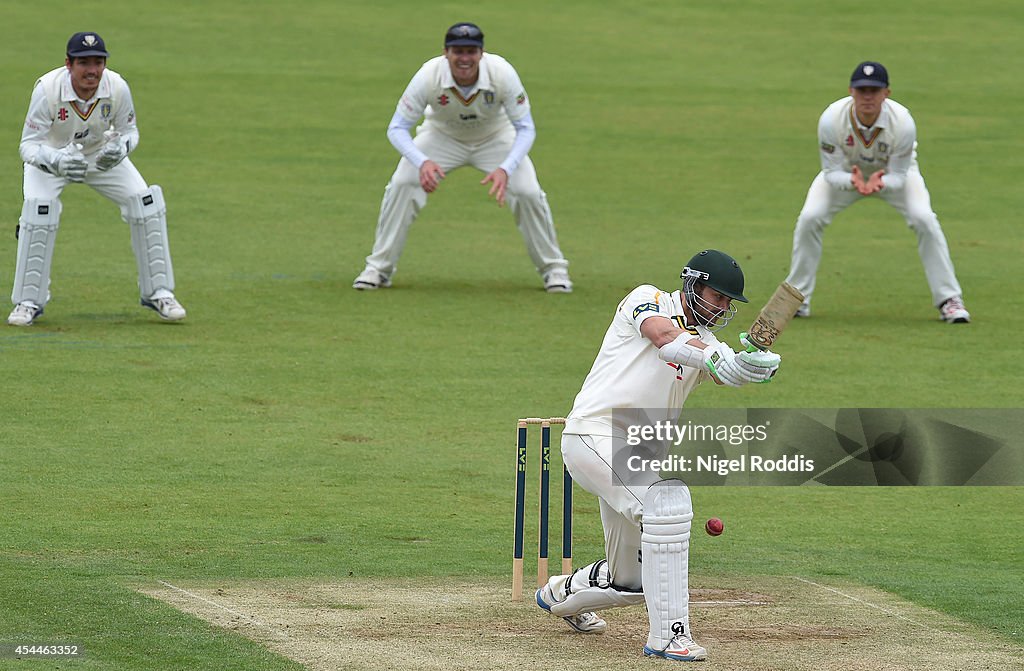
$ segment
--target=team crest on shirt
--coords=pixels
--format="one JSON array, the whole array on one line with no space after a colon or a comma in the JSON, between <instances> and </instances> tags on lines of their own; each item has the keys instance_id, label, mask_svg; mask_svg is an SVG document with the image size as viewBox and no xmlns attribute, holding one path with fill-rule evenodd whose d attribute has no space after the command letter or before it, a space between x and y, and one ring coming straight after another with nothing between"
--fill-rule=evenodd
<instances>
[{"instance_id":1,"label":"team crest on shirt","mask_svg":"<svg viewBox=\"0 0 1024 671\"><path fill-rule=\"evenodd\" d=\"M104 119L109 119L112 111L112 105L109 103L105 103L101 105L101 117Z\"/></svg>"},{"instance_id":2,"label":"team crest on shirt","mask_svg":"<svg viewBox=\"0 0 1024 671\"><path fill-rule=\"evenodd\" d=\"M494 92L490 91L484 91L484 103L488 106L493 105L495 97Z\"/></svg>"},{"instance_id":3,"label":"team crest on shirt","mask_svg":"<svg viewBox=\"0 0 1024 671\"><path fill-rule=\"evenodd\" d=\"M438 98L438 102L441 106L445 106L448 104L450 100L447 95L442 93Z\"/></svg>"},{"instance_id":4,"label":"team crest on shirt","mask_svg":"<svg viewBox=\"0 0 1024 671\"><path fill-rule=\"evenodd\" d=\"M649 311L655 312L659 312L659 305L656 303L645 303L636 307L633 312L633 317L634 319L644 312Z\"/></svg>"},{"instance_id":5,"label":"team crest on shirt","mask_svg":"<svg viewBox=\"0 0 1024 671\"><path fill-rule=\"evenodd\" d=\"M525 104L526 100L526 96L525 92L522 92L517 96L516 101L517 105L521 105Z\"/></svg>"},{"instance_id":6,"label":"team crest on shirt","mask_svg":"<svg viewBox=\"0 0 1024 671\"><path fill-rule=\"evenodd\" d=\"M889 149L888 143L880 142L878 146L879 151L882 153L888 153Z\"/></svg>"},{"instance_id":7,"label":"team crest on shirt","mask_svg":"<svg viewBox=\"0 0 1024 671\"><path fill-rule=\"evenodd\" d=\"M62 122L67 120L69 116L67 109L63 107L61 107L57 114L58 120Z\"/></svg>"}]
</instances>

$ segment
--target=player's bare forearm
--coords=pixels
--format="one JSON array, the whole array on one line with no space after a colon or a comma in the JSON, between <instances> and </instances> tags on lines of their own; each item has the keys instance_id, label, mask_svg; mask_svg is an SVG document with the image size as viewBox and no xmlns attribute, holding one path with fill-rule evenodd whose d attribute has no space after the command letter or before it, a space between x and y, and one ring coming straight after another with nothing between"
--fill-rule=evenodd
<instances>
[{"instance_id":1,"label":"player's bare forearm","mask_svg":"<svg viewBox=\"0 0 1024 671\"><path fill-rule=\"evenodd\" d=\"M642 323L640 329L641 335L647 339L654 345L660 349L664 345L674 341L681 335L688 332L675 326L671 320L663 317L650 317ZM704 349L707 346L695 336L688 343L700 349Z\"/></svg>"}]
</instances>

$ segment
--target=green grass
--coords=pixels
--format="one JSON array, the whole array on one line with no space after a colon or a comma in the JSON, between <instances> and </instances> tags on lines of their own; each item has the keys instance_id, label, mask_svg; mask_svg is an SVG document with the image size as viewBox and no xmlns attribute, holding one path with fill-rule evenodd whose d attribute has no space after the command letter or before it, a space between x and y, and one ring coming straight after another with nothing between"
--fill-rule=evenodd
<instances>
[{"instance_id":1,"label":"green grass","mask_svg":"<svg viewBox=\"0 0 1024 671\"><path fill-rule=\"evenodd\" d=\"M746 271L751 304L725 333L732 339L787 271L793 223L816 167L814 130L820 110L842 94L855 63L871 57L889 66L895 99L908 105L918 121L921 163L976 323L957 329L937 323L911 234L897 213L879 203L861 203L838 217L828 232L813 319L794 324L779 347L785 359L778 383L759 389L701 389L689 401L696 407L1018 407L1024 364L1013 352L1024 322L1017 289L1021 251L1016 198L1023 143L1017 128L1022 12L999 2L904 2L867 30L860 9L806 1L659 5L526 2L508 6L328 3L107 3L81 25L60 9L21 5L6 10L0 130L8 148L0 165L0 198L12 229L21 205L21 166L15 150L33 79L59 63L67 36L82 28L99 30L134 91L142 137L134 162L166 194L179 295L190 312L185 325L162 325L138 308L128 233L112 205L84 188L67 189L47 315L32 329L0 331L6 384L0 435L0 638L77 639L90 651L81 668L290 669L297 665L131 591L136 584L165 580L473 575L497 578L508 570L512 423L517 416L567 413L621 295L642 281L673 288L681 264L700 247L715 246L737 255ZM772 575L830 576L880 587L1024 642L1019 573L1024 489L703 489L694 492L698 515L726 518L727 536L694 541L694 576ZM418 64L439 52L444 28L466 18L482 24L490 48L515 63L533 100L540 135L532 152L578 287L570 297L543 294L509 214L488 202L472 171L453 172L414 227L393 290L365 295L348 288L370 247L382 189L398 159L383 135L397 98ZM595 501L581 494L578 558L601 553ZM16 241L7 233L0 240L0 281L11 282Z\"/></svg>"}]
</instances>

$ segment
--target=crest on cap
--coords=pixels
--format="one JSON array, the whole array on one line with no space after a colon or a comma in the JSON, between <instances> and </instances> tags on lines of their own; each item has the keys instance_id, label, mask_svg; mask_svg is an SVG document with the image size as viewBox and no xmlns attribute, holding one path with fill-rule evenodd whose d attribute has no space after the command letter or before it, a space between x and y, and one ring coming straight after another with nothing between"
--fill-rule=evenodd
<instances>
[{"instance_id":1,"label":"crest on cap","mask_svg":"<svg viewBox=\"0 0 1024 671\"><path fill-rule=\"evenodd\" d=\"M874 73L875 69L873 65L867 65L863 67L863 72L866 76L870 76Z\"/></svg>"}]
</instances>

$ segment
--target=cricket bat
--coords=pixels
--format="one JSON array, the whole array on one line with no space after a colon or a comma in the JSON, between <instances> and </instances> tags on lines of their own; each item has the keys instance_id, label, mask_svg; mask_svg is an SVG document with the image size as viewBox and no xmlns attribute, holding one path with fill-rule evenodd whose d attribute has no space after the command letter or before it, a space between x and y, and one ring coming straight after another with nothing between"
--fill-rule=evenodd
<instances>
[{"instance_id":1,"label":"cricket bat","mask_svg":"<svg viewBox=\"0 0 1024 671\"><path fill-rule=\"evenodd\" d=\"M752 346L762 351L770 348L794 316L804 299L803 294L787 282L782 282L761 310L747 332L747 339Z\"/></svg>"}]
</instances>

